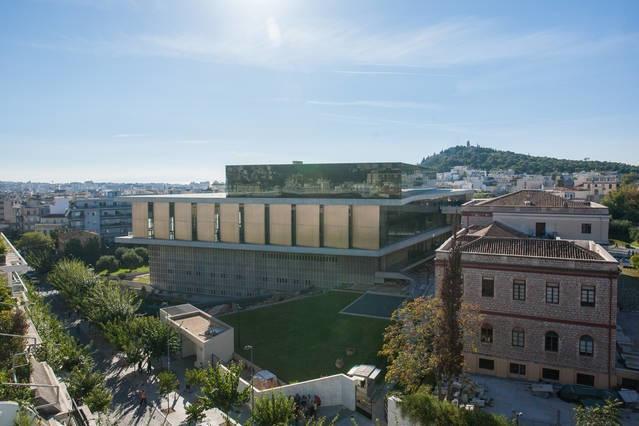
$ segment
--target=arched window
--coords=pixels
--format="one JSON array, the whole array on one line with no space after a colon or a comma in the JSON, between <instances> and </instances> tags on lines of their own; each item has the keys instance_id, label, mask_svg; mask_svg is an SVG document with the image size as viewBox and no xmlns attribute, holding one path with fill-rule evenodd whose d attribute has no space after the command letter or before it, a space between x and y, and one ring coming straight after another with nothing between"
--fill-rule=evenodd
<instances>
[{"instance_id":1,"label":"arched window","mask_svg":"<svg viewBox=\"0 0 639 426\"><path fill-rule=\"evenodd\" d=\"M559 338L557 333L553 331L550 331L545 334L545 350L551 352L558 352Z\"/></svg>"},{"instance_id":2,"label":"arched window","mask_svg":"<svg viewBox=\"0 0 639 426\"><path fill-rule=\"evenodd\" d=\"M481 327L481 332L480 339L481 343L492 343L493 341L493 327L489 324L483 324Z\"/></svg>"},{"instance_id":3,"label":"arched window","mask_svg":"<svg viewBox=\"0 0 639 426\"><path fill-rule=\"evenodd\" d=\"M594 342L592 337L587 335L585 335L580 337L579 344L579 354L585 356L593 356L594 350Z\"/></svg>"}]
</instances>

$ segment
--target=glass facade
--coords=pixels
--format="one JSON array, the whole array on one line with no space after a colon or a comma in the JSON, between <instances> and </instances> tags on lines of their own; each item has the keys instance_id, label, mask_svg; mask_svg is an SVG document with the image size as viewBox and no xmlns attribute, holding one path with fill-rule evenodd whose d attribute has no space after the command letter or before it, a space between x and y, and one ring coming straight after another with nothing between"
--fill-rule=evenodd
<instances>
[{"instance_id":1,"label":"glass facade","mask_svg":"<svg viewBox=\"0 0 639 426\"><path fill-rule=\"evenodd\" d=\"M437 201L422 201L403 206L382 206L380 213L380 243L382 247L395 243L420 234L433 229L441 227L446 225L446 216L440 212L440 203Z\"/></svg>"},{"instance_id":2,"label":"glass facade","mask_svg":"<svg viewBox=\"0 0 639 426\"><path fill-rule=\"evenodd\" d=\"M402 163L344 163L340 164L306 164L226 166L227 194L231 197L275 197L308 198L319 197L342 198L401 198L403 188L418 187L424 183L426 171L421 167Z\"/></svg>"}]
</instances>

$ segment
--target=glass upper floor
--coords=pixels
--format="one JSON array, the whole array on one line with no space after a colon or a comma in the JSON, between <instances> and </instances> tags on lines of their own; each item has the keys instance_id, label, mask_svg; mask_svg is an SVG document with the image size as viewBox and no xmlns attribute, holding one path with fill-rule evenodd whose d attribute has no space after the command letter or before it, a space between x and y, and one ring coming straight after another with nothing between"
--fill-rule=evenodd
<instances>
[{"instance_id":1,"label":"glass upper floor","mask_svg":"<svg viewBox=\"0 0 639 426\"><path fill-rule=\"evenodd\" d=\"M410 164L390 162L386 163L344 163L322 164L304 164L300 163L272 165L236 165L226 166L227 197L266 197L289 198L311 198L386 199L401 198L407 188L421 187L425 181L432 177L424 168Z\"/></svg>"}]
</instances>

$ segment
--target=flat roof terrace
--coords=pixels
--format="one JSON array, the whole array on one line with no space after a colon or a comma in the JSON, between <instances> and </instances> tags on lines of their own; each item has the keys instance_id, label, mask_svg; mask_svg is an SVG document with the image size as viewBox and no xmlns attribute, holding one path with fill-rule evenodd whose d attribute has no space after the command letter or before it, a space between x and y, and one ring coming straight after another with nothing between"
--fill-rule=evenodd
<instances>
[{"instance_id":1,"label":"flat roof terrace","mask_svg":"<svg viewBox=\"0 0 639 426\"><path fill-rule=\"evenodd\" d=\"M186 331L203 343L214 337L231 328L230 326L214 318L192 305L188 304L184 304L160 309L166 314L166 318L177 325L182 330Z\"/></svg>"}]
</instances>

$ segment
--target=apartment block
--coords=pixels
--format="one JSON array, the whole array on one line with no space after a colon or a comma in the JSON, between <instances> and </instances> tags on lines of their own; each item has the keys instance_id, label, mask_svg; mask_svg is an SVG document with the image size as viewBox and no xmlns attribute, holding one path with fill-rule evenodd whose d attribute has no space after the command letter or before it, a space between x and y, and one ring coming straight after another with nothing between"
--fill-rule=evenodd
<instances>
[{"instance_id":1,"label":"apartment block","mask_svg":"<svg viewBox=\"0 0 639 426\"><path fill-rule=\"evenodd\" d=\"M227 193L188 194L122 197L132 204L133 229L132 236L117 238L117 243L149 245L150 269L154 285L165 290L219 296L251 296L276 292L294 292L310 288L333 288L343 286L368 286L389 279L412 279L407 275L412 264L421 260L445 240L450 232L452 216L442 212L442 207L460 205L468 199L471 192L418 187L423 181L423 168L401 163L357 163L353 164L307 164L227 166Z\"/></svg>"},{"instance_id":2,"label":"apartment block","mask_svg":"<svg viewBox=\"0 0 639 426\"><path fill-rule=\"evenodd\" d=\"M617 279L619 273L617 261L601 246L591 241L528 238L520 232L500 223L465 228L458 233L456 241L461 246L464 287L464 301L476 305L481 313L481 325L475 343L467 342L465 349L465 369L471 372L536 381L540 380L568 384L574 383L604 388L617 385L616 364ZM445 285L443 279L451 248L455 240L451 237L436 252L436 277L438 289Z\"/></svg>"},{"instance_id":3,"label":"apartment block","mask_svg":"<svg viewBox=\"0 0 639 426\"><path fill-rule=\"evenodd\" d=\"M127 235L132 229L132 211L131 204L126 201L117 200L116 197L97 197L95 198L78 198L71 201L67 213L70 228L74 230L92 232L99 235L101 240L107 243L113 243L116 237Z\"/></svg>"},{"instance_id":4,"label":"apartment block","mask_svg":"<svg viewBox=\"0 0 639 426\"><path fill-rule=\"evenodd\" d=\"M521 190L495 198L471 200L462 206L462 225L466 227L499 222L527 235L541 238L545 237L584 240L592 240L600 244L608 244L608 231L610 218L608 208L600 204L591 201L568 199L542 190Z\"/></svg>"}]
</instances>

